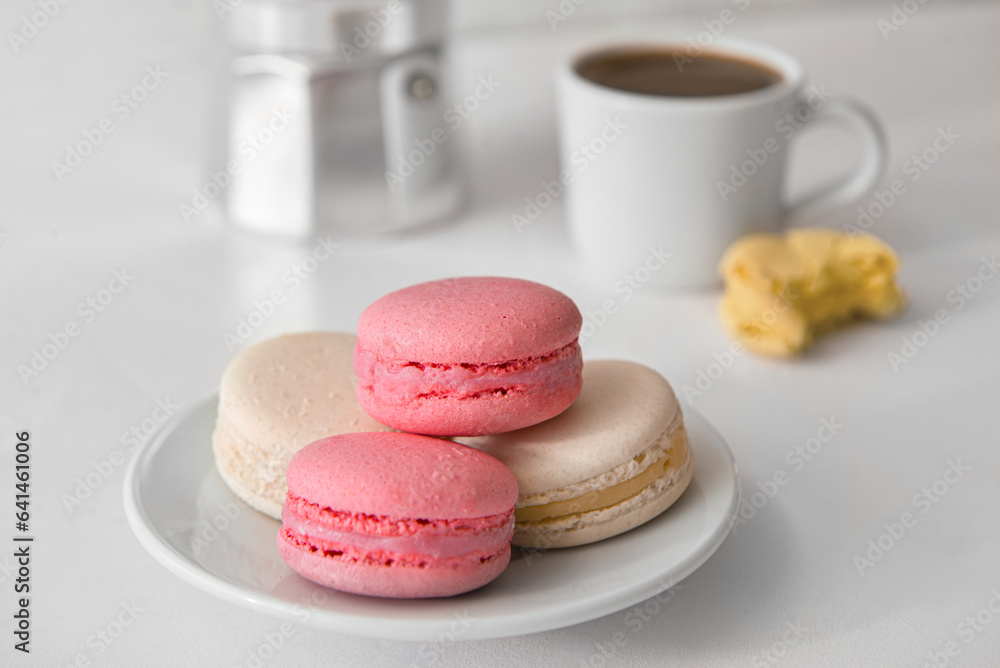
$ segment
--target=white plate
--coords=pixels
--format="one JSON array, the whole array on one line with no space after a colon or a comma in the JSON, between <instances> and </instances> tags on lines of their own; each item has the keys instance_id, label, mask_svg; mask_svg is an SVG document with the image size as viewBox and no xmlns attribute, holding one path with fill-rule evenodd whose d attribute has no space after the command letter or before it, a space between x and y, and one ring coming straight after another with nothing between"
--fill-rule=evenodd
<instances>
[{"instance_id":1,"label":"white plate","mask_svg":"<svg viewBox=\"0 0 1000 668\"><path fill-rule=\"evenodd\" d=\"M293 573L280 558L275 541L280 523L243 505L225 486L215 469L211 445L217 402L213 397L186 411L135 454L125 475L124 501L127 518L142 545L165 567L193 585L219 597L256 610L316 627L363 636L408 640L480 639L531 633L573 625L616 612L662 592L696 570L716 550L730 530L739 495L735 458L722 437L694 411L685 408L685 419L696 460L694 479L679 501L656 519L625 534L586 546L532 553L515 547L510 565L498 579L475 592L444 599L400 600L365 597L325 589Z\"/></svg>"}]
</instances>

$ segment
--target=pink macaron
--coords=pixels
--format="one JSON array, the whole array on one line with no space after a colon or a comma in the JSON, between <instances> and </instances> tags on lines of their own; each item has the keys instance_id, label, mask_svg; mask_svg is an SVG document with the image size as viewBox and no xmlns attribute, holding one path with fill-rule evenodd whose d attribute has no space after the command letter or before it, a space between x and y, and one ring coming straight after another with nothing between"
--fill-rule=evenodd
<instances>
[{"instance_id":1,"label":"pink macaron","mask_svg":"<svg viewBox=\"0 0 1000 668\"><path fill-rule=\"evenodd\" d=\"M583 318L572 300L557 290L526 280L491 277L466 277L423 283L391 293L371 304L360 316L354 359L358 398L363 410L382 423L404 431L443 436L471 436L499 433L534 425L558 415L571 405L582 389L582 362L578 340Z\"/></svg>"},{"instance_id":2,"label":"pink macaron","mask_svg":"<svg viewBox=\"0 0 1000 668\"><path fill-rule=\"evenodd\" d=\"M276 544L283 559L293 570L316 583L346 592L392 598L418 598L450 596L476 589L495 579L508 565L518 487L513 474L494 457L454 442L413 434L380 432L337 435L311 443L292 457L287 474L288 491Z\"/></svg>"}]
</instances>

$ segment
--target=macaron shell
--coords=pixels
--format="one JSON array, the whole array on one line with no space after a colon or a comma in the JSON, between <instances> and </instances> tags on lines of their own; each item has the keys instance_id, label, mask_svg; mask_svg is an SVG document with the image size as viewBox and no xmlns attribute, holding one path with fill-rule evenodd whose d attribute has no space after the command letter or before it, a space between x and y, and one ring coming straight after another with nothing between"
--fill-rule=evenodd
<instances>
[{"instance_id":1,"label":"macaron shell","mask_svg":"<svg viewBox=\"0 0 1000 668\"><path fill-rule=\"evenodd\" d=\"M361 315L358 325L359 346L381 358L427 363L459 364L464 363L497 363L547 354L567 345L578 337L582 324L582 316L573 301L555 289L526 280L495 277L465 277L430 282L407 287L387 295L374 302Z\"/></svg>"},{"instance_id":2,"label":"macaron shell","mask_svg":"<svg viewBox=\"0 0 1000 668\"><path fill-rule=\"evenodd\" d=\"M282 503L286 492L283 471L287 469L287 459L282 467L280 455L257 455L259 448L241 439L227 422L221 419L217 423L213 438L213 449L218 473L230 490L249 506L275 519L280 519ZM260 463L265 459L276 462L274 467L261 467Z\"/></svg>"},{"instance_id":3,"label":"macaron shell","mask_svg":"<svg viewBox=\"0 0 1000 668\"><path fill-rule=\"evenodd\" d=\"M344 562L325 557L320 553L298 549L282 539L280 532L277 543L281 556L292 569L313 582L342 591L364 595L393 598L427 598L453 596L482 587L498 577L508 565L510 558L509 546L489 561L483 562L477 557L444 566L427 565L423 567L371 565L357 562Z\"/></svg>"},{"instance_id":4,"label":"macaron shell","mask_svg":"<svg viewBox=\"0 0 1000 668\"><path fill-rule=\"evenodd\" d=\"M221 381L217 424L212 438L217 470L231 490L252 507L277 519L286 493L285 472L292 455L307 444L325 436L348 432L370 432L391 429L367 415L358 404L353 371L353 352L357 338L350 334L331 332L311 332L285 335L264 341L244 350L228 366Z\"/></svg>"},{"instance_id":5,"label":"macaron shell","mask_svg":"<svg viewBox=\"0 0 1000 668\"><path fill-rule=\"evenodd\" d=\"M668 382L655 370L631 362L616 360L595 360L584 363L582 374L583 390L574 404L556 418L525 429L477 438L463 438L462 442L495 456L513 471L517 478L522 497L540 494L599 476L631 460L651 446L677 418L680 408L675 395Z\"/></svg>"},{"instance_id":6,"label":"macaron shell","mask_svg":"<svg viewBox=\"0 0 1000 668\"><path fill-rule=\"evenodd\" d=\"M291 459L287 476L289 490L283 510L283 525L276 538L280 555L293 570L314 582L352 593L399 598L451 596L478 588L498 576L509 562L517 487L514 477L497 459L452 441L405 433L366 433L333 436L307 445Z\"/></svg>"},{"instance_id":7,"label":"macaron shell","mask_svg":"<svg viewBox=\"0 0 1000 668\"><path fill-rule=\"evenodd\" d=\"M299 451L292 459L287 476L289 494L300 497L314 504L340 511L406 518L437 519L475 518L500 514L512 510L517 497L517 483L510 471L494 458L469 447L446 440L406 433L366 433L341 435L321 440Z\"/></svg>"},{"instance_id":8,"label":"macaron shell","mask_svg":"<svg viewBox=\"0 0 1000 668\"><path fill-rule=\"evenodd\" d=\"M353 353L357 339L354 335L334 332L309 332L283 335L257 344L240 353L225 370L220 387L220 411L247 439L264 444L296 444L295 450L321 437L339 433L389 430L367 415L357 403L353 367Z\"/></svg>"},{"instance_id":9,"label":"macaron shell","mask_svg":"<svg viewBox=\"0 0 1000 668\"><path fill-rule=\"evenodd\" d=\"M570 407L580 394L583 383L581 372L582 361L577 353L575 358L552 369L551 375L542 384L522 389L522 381L515 373L503 379L504 391L488 392L472 397L443 394L415 397L408 401L379 401L377 392L394 393L393 380L382 380L380 389L358 388L358 401L367 412L381 422L403 431L439 436L476 436L507 432L543 422L555 417Z\"/></svg>"},{"instance_id":10,"label":"macaron shell","mask_svg":"<svg viewBox=\"0 0 1000 668\"><path fill-rule=\"evenodd\" d=\"M539 549L573 547L603 540L631 530L655 518L675 503L692 481L694 469L694 452L688 447L687 452L689 459L686 465L677 471L677 475L662 487L654 484L639 494L616 505L587 513L582 513L544 522L517 524L511 541L513 545Z\"/></svg>"},{"instance_id":11,"label":"macaron shell","mask_svg":"<svg viewBox=\"0 0 1000 668\"><path fill-rule=\"evenodd\" d=\"M683 424L683 415L670 384L653 369L626 361L600 360L586 362L583 371L584 387L579 399L563 414L547 422L510 433L461 440L495 456L511 469L520 484L517 506L521 517L534 518L516 522L513 544L541 548L574 546L605 539L636 527L666 510L680 495L692 480L693 456ZM533 508L534 516L524 511Z\"/></svg>"},{"instance_id":12,"label":"macaron shell","mask_svg":"<svg viewBox=\"0 0 1000 668\"><path fill-rule=\"evenodd\" d=\"M518 279L491 277L464 277L419 284L386 295L367 308L359 319L354 365L358 379L358 401L371 416L395 428L416 433L444 436L472 436L510 431L548 420L565 410L578 397L582 382L580 371L582 363L577 341L582 323L580 311L569 297L544 285Z\"/></svg>"}]
</instances>

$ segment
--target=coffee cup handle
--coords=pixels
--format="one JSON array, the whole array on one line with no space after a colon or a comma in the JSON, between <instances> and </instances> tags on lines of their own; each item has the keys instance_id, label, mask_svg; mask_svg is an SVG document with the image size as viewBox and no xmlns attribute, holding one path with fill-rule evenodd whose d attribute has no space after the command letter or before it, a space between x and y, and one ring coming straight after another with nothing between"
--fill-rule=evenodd
<instances>
[{"instance_id":1,"label":"coffee cup handle","mask_svg":"<svg viewBox=\"0 0 1000 668\"><path fill-rule=\"evenodd\" d=\"M859 165L854 172L838 182L806 195L786 207L786 222L792 224L814 221L838 210L845 210L872 190L883 176L886 167L888 150L885 133L881 124L870 110L861 104L851 100L842 99L830 101L817 109L813 109L808 128L817 122L831 121L843 123L858 135L862 144ZM806 105L805 99L798 104Z\"/></svg>"}]
</instances>

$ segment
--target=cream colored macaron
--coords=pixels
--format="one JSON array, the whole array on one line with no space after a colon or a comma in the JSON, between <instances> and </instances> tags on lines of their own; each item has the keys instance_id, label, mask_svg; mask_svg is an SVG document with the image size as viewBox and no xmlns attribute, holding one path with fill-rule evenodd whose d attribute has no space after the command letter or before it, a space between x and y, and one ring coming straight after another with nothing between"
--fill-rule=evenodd
<instances>
[{"instance_id":1,"label":"cream colored macaron","mask_svg":"<svg viewBox=\"0 0 1000 668\"><path fill-rule=\"evenodd\" d=\"M220 475L233 492L253 508L279 520L287 489L285 480L289 459L302 447L323 437L346 433L392 430L365 414L356 400L356 382L352 367L356 336L329 331L285 335L259 343L238 355L227 368L221 381L218 415L213 441L216 462Z\"/></svg>"},{"instance_id":2,"label":"cream colored macaron","mask_svg":"<svg viewBox=\"0 0 1000 668\"><path fill-rule=\"evenodd\" d=\"M513 544L538 548L565 547L590 543L622 533L651 520L673 504L689 484L693 473L693 456L684 428L682 411L668 382L656 370L626 361L600 360L584 362L583 391L575 403L561 415L541 424L508 433L460 440L497 458L511 469L520 485Z\"/></svg>"}]
</instances>

